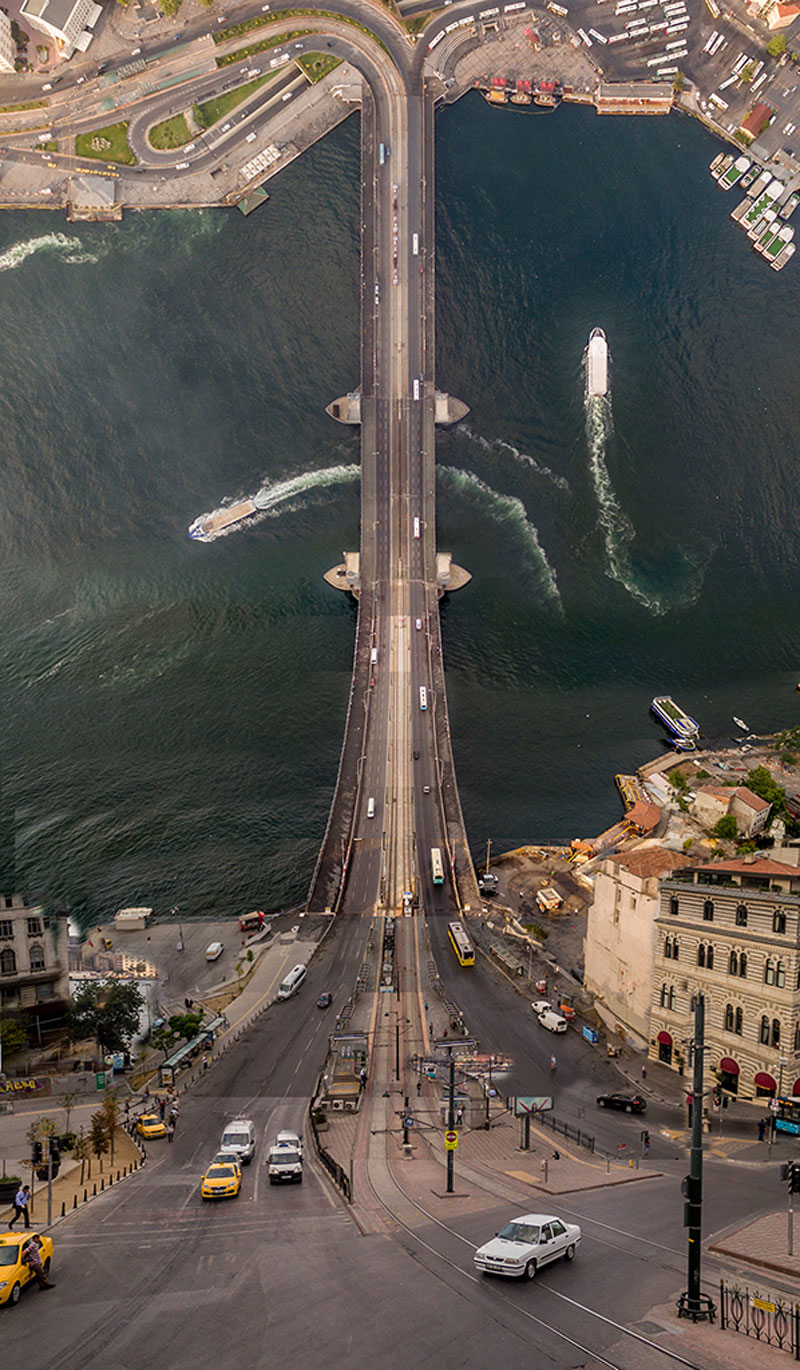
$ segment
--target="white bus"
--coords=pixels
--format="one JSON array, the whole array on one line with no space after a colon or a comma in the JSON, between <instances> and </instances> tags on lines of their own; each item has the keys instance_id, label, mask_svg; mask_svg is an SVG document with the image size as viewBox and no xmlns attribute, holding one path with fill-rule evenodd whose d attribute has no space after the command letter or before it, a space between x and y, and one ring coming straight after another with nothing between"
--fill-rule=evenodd
<instances>
[{"instance_id":1,"label":"white bus","mask_svg":"<svg viewBox=\"0 0 800 1370\"><path fill-rule=\"evenodd\" d=\"M419 236L416 232L412 236L412 252L415 256L419 255Z\"/></svg>"},{"instance_id":2,"label":"white bus","mask_svg":"<svg viewBox=\"0 0 800 1370\"><path fill-rule=\"evenodd\" d=\"M428 49L431 50L436 47L438 43L442 40L445 35L445 31L441 29L428 44Z\"/></svg>"},{"instance_id":3,"label":"white bus","mask_svg":"<svg viewBox=\"0 0 800 1370\"><path fill-rule=\"evenodd\" d=\"M413 535L415 539L420 539L420 519L416 516L413 521Z\"/></svg>"},{"instance_id":4,"label":"white bus","mask_svg":"<svg viewBox=\"0 0 800 1370\"><path fill-rule=\"evenodd\" d=\"M421 686L419 689L419 704L420 710L425 711L427 708L427 691L425 686Z\"/></svg>"},{"instance_id":5,"label":"white bus","mask_svg":"<svg viewBox=\"0 0 800 1370\"><path fill-rule=\"evenodd\" d=\"M420 397L420 386L418 378L414 378L413 383L413 400L418 401Z\"/></svg>"},{"instance_id":6,"label":"white bus","mask_svg":"<svg viewBox=\"0 0 800 1370\"><path fill-rule=\"evenodd\" d=\"M375 814L375 801L374 797L368 797L367 814L367 819L373 819Z\"/></svg>"}]
</instances>

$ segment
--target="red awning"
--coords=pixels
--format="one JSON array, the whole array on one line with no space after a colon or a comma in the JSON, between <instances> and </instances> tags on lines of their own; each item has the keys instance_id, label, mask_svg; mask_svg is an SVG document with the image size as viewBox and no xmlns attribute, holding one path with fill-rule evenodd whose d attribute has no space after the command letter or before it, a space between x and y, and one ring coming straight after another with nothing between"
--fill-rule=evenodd
<instances>
[{"instance_id":1,"label":"red awning","mask_svg":"<svg viewBox=\"0 0 800 1370\"><path fill-rule=\"evenodd\" d=\"M776 1082L772 1076L765 1072L757 1072L754 1078L755 1086L764 1089L770 1090L774 1092L778 1089Z\"/></svg>"},{"instance_id":2,"label":"red awning","mask_svg":"<svg viewBox=\"0 0 800 1370\"><path fill-rule=\"evenodd\" d=\"M792 1096L800 1096L800 1079L797 1079L792 1087Z\"/></svg>"},{"instance_id":3,"label":"red awning","mask_svg":"<svg viewBox=\"0 0 800 1370\"><path fill-rule=\"evenodd\" d=\"M736 1061L729 1057L721 1058L719 1065L720 1070L728 1074L738 1076L740 1069Z\"/></svg>"},{"instance_id":4,"label":"red awning","mask_svg":"<svg viewBox=\"0 0 800 1370\"><path fill-rule=\"evenodd\" d=\"M659 1044L671 1046L673 1044L673 1040L669 1032L665 1031L660 1031L657 1036L657 1040Z\"/></svg>"}]
</instances>

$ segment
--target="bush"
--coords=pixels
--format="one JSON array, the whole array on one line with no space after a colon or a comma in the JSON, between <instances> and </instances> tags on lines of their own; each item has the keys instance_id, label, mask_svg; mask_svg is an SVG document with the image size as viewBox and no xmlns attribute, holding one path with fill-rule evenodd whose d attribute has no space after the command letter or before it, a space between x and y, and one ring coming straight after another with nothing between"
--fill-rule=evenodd
<instances>
[{"instance_id":1,"label":"bush","mask_svg":"<svg viewBox=\"0 0 800 1370\"><path fill-rule=\"evenodd\" d=\"M61 1150L65 1152L71 1152L75 1146L76 1134L71 1131L62 1134L59 1139L59 1145Z\"/></svg>"},{"instance_id":2,"label":"bush","mask_svg":"<svg viewBox=\"0 0 800 1370\"><path fill-rule=\"evenodd\" d=\"M711 831L713 836L721 840L732 840L736 838L738 834L738 828L736 819L733 814L726 814L718 820Z\"/></svg>"}]
</instances>

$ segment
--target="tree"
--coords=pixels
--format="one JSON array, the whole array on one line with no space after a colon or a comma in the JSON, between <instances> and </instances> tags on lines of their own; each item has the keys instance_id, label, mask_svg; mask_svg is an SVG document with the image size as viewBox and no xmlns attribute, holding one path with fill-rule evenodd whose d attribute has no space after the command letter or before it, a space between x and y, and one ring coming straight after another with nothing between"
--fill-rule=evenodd
<instances>
[{"instance_id":1,"label":"tree","mask_svg":"<svg viewBox=\"0 0 800 1370\"><path fill-rule=\"evenodd\" d=\"M73 1150L73 1154L76 1160L80 1160L81 1164L81 1169L80 1184L83 1185L85 1180L86 1161L89 1156L89 1145L87 1136L83 1127L81 1127L76 1135Z\"/></svg>"},{"instance_id":2,"label":"tree","mask_svg":"<svg viewBox=\"0 0 800 1370\"><path fill-rule=\"evenodd\" d=\"M114 1052L124 1050L139 1027L139 1014L144 1001L136 983L116 981L109 986L89 982L75 995L68 1013L69 1032L73 1039L93 1036L103 1052Z\"/></svg>"},{"instance_id":3,"label":"tree","mask_svg":"<svg viewBox=\"0 0 800 1370\"><path fill-rule=\"evenodd\" d=\"M5 1018L0 1023L0 1039L3 1055L11 1055L24 1049L28 1042L29 1031L25 1015L19 1018Z\"/></svg>"},{"instance_id":4,"label":"tree","mask_svg":"<svg viewBox=\"0 0 800 1370\"><path fill-rule=\"evenodd\" d=\"M726 814L718 820L711 831L713 836L722 840L732 840L736 838L738 834L738 827L736 819L733 814Z\"/></svg>"},{"instance_id":5,"label":"tree","mask_svg":"<svg viewBox=\"0 0 800 1370\"><path fill-rule=\"evenodd\" d=\"M108 1120L103 1106L92 1115L89 1132L89 1144L92 1154L99 1160L101 1173L102 1173L102 1158L108 1152L110 1143Z\"/></svg>"},{"instance_id":6,"label":"tree","mask_svg":"<svg viewBox=\"0 0 800 1370\"><path fill-rule=\"evenodd\" d=\"M120 1104L118 1096L114 1094L107 1094L105 1098L101 1109L107 1129L107 1134L110 1144L110 1159L113 1167L115 1148L115 1133L119 1122Z\"/></svg>"},{"instance_id":7,"label":"tree","mask_svg":"<svg viewBox=\"0 0 800 1370\"><path fill-rule=\"evenodd\" d=\"M683 72L678 71L673 80L673 89L676 94L680 94L684 90L686 78Z\"/></svg>"},{"instance_id":8,"label":"tree","mask_svg":"<svg viewBox=\"0 0 800 1370\"><path fill-rule=\"evenodd\" d=\"M783 810L785 806L785 790L777 784L770 772L765 766L759 766L748 772L746 783L748 789L759 797L770 803L778 810Z\"/></svg>"},{"instance_id":9,"label":"tree","mask_svg":"<svg viewBox=\"0 0 800 1370\"><path fill-rule=\"evenodd\" d=\"M175 1040L184 1040L188 1042L198 1035L202 1022L203 1012L199 1011L173 1015L168 1019L168 1027L174 1035Z\"/></svg>"},{"instance_id":10,"label":"tree","mask_svg":"<svg viewBox=\"0 0 800 1370\"><path fill-rule=\"evenodd\" d=\"M755 63L751 61L745 65L745 66L739 74L739 78L741 82L748 83L753 81L755 73Z\"/></svg>"},{"instance_id":11,"label":"tree","mask_svg":"<svg viewBox=\"0 0 800 1370\"><path fill-rule=\"evenodd\" d=\"M782 55L786 51L787 45L787 40L785 34L776 34L771 38L767 44L767 51L769 55L776 58Z\"/></svg>"},{"instance_id":12,"label":"tree","mask_svg":"<svg viewBox=\"0 0 800 1370\"><path fill-rule=\"evenodd\" d=\"M70 1123L71 1113L75 1105L81 1096L81 1091L77 1090L67 1091L62 1097L62 1105L65 1115L65 1132L70 1133Z\"/></svg>"}]
</instances>

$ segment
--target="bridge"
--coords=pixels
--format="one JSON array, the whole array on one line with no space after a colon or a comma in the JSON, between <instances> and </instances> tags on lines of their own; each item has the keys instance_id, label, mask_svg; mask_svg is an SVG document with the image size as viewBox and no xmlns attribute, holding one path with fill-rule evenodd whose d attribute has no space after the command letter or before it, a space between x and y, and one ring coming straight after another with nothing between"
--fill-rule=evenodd
<instances>
[{"instance_id":1,"label":"bridge","mask_svg":"<svg viewBox=\"0 0 800 1370\"><path fill-rule=\"evenodd\" d=\"M428 913L454 916L477 906L479 894L462 816L451 750L438 603L449 576L449 562L437 556L435 492L435 418L460 412L435 393L434 104L444 87L424 71L428 43L423 35L416 47L398 23L370 19L384 48L350 37L336 47L360 70L366 84L362 100L361 381L356 413L361 426L361 548L339 569L339 584L357 594L358 610L351 691L336 789L308 900L308 912L399 913L408 891ZM441 848L446 872L444 885L433 886L430 848Z\"/></svg>"}]
</instances>

